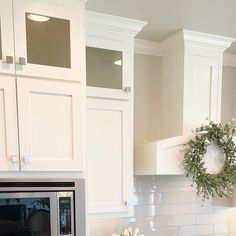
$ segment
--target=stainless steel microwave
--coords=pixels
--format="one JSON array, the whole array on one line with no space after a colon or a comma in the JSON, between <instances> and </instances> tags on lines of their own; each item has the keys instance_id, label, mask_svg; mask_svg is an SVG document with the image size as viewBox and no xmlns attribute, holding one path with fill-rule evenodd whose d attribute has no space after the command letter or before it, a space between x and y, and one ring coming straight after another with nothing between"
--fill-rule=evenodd
<instances>
[{"instance_id":1,"label":"stainless steel microwave","mask_svg":"<svg viewBox=\"0 0 236 236\"><path fill-rule=\"evenodd\" d=\"M44 181L0 181L0 236L71 236L86 236L86 220L85 201L84 180L62 181L56 180Z\"/></svg>"}]
</instances>

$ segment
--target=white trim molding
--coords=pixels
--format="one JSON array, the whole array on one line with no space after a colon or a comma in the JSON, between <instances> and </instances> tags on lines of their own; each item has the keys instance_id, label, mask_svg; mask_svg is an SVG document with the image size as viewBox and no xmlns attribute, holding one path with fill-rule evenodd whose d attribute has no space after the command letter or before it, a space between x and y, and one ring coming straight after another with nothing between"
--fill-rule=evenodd
<instances>
[{"instance_id":1,"label":"white trim molding","mask_svg":"<svg viewBox=\"0 0 236 236\"><path fill-rule=\"evenodd\" d=\"M93 31L96 30L122 34L131 37L135 37L142 29L147 23L148 22L137 20L135 20L127 18L116 16L111 15L97 12L90 11L86 11L86 28L87 32Z\"/></svg>"},{"instance_id":2,"label":"white trim molding","mask_svg":"<svg viewBox=\"0 0 236 236\"><path fill-rule=\"evenodd\" d=\"M152 55L159 56L163 56L163 53L167 50L173 50L182 46L195 46L195 47L211 49L216 50L220 52L224 52L226 49L230 47L230 46L236 39L215 35L198 32L186 30L182 30L164 40L160 42L157 42L139 39L135 39L135 53Z\"/></svg>"},{"instance_id":3,"label":"white trim molding","mask_svg":"<svg viewBox=\"0 0 236 236\"><path fill-rule=\"evenodd\" d=\"M232 43L236 40L235 38L231 38L217 35L209 34L198 32L186 30L182 30L184 40L185 44L191 45L194 46L205 47L213 49L222 51L223 52L228 48L229 48Z\"/></svg>"}]
</instances>

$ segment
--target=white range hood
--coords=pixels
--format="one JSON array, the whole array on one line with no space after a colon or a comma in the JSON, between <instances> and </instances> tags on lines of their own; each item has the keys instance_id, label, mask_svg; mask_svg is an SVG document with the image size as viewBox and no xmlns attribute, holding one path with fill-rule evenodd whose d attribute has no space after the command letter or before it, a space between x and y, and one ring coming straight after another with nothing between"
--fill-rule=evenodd
<instances>
[{"instance_id":1,"label":"white range hood","mask_svg":"<svg viewBox=\"0 0 236 236\"><path fill-rule=\"evenodd\" d=\"M221 114L221 97L222 77L223 55L224 51L230 46L235 39L201 33L197 32L183 30L161 43L162 49L162 70L161 93L161 110L160 115L161 119L160 130L162 140L146 142L135 146L134 171L135 175L171 175L184 174L184 170L182 166L183 158L183 146L190 138L192 134L192 130L204 123L208 119L215 122L220 122Z\"/></svg>"},{"instance_id":2,"label":"white range hood","mask_svg":"<svg viewBox=\"0 0 236 236\"><path fill-rule=\"evenodd\" d=\"M134 174L137 175L177 175L184 174L184 170L182 164L184 155L183 150L184 145L189 141L190 136L178 136L161 140L153 141L141 144L135 146L134 157L135 155L134 164Z\"/></svg>"}]
</instances>

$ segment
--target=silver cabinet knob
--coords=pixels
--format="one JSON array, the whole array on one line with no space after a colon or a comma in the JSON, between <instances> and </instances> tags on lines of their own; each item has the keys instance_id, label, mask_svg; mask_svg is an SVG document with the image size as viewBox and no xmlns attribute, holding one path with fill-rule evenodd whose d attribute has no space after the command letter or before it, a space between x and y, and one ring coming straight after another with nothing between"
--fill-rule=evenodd
<instances>
[{"instance_id":1,"label":"silver cabinet knob","mask_svg":"<svg viewBox=\"0 0 236 236\"><path fill-rule=\"evenodd\" d=\"M19 57L16 62L17 64L22 65L26 65L26 58L22 57Z\"/></svg>"},{"instance_id":2,"label":"silver cabinet knob","mask_svg":"<svg viewBox=\"0 0 236 236\"><path fill-rule=\"evenodd\" d=\"M125 87L123 90L124 92L129 93L131 92L131 87Z\"/></svg>"},{"instance_id":3,"label":"silver cabinet knob","mask_svg":"<svg viewBox=\"0 0 236 236\"><path fill-rule=\"evenodd\" d=\"M17 155L13 155L10 157L11 159L12 164L17 164L19 161L19 157Z\"/></svg>"},{"instance_id":4,"label":"silver cabinet knob","mask_svg":"<svg viewBox=\"0 0 236 236\"><path fill-rule=\"evenodd\" d=\"M8 64L13 64L14 62L13 56L7 56L6 55L5 60L4 62Z\"/></svg>"}]
</instances>

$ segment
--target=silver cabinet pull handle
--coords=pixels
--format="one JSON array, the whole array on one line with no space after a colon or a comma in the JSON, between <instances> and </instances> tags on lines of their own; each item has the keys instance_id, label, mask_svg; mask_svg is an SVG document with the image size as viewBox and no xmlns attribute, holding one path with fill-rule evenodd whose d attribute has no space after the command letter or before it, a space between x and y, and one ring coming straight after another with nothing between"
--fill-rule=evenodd
<instances>
[{"instance_id":1,"label":"silver cabinet pull handle","mask_svg":"<svg viewBox=\"0 0 236 236\"><path fill-rule=\"evenodd\" d=\"M12 154L11 159L12 164L17 164L19 161L19 157L17 155L13 155Z\"/></svg>"},{"instance_id":2,"label":"silver cabinet pull handle","mask_svg":"<svg viewBox=\"0 0 236 236\"><path fill-rule=\"evenodd\" d=\"M7 56L6 55L5 60L4 62L8 64L13 64L14 63L13 56Z\"/></svg>"},{"instance_id":3,"label":"silver cabinet pull handle","mask_svg":"<svg viewBox=\"0 0 236 236\"><path fill-rule=\"evenodd\" d=\"M124 92L129 93L131 92L131 87L125 87L123 90Z\"/></svg>"},{"instance_id":4,"label":"silver cabinet pull handle","mask_svg":"<svg viewBox=\"0 0 236 236\"><path fill-rule=\"evenodd\" d=\"M22 57L19 57L16 63L20 65L26 65L27 63L26 62L26 58Z\"/></svg>"},{"instance_id":5,"label":"silver cabinet pull handle","mask_svg":"<svg viewBox=\"0 0 236 236\"><path fill-rule=\"evenodd\" d=\"M24 164L30 164L32 162L32 158L29 156L24 156L23 159Z\"/></svg>"}]
</instances>

